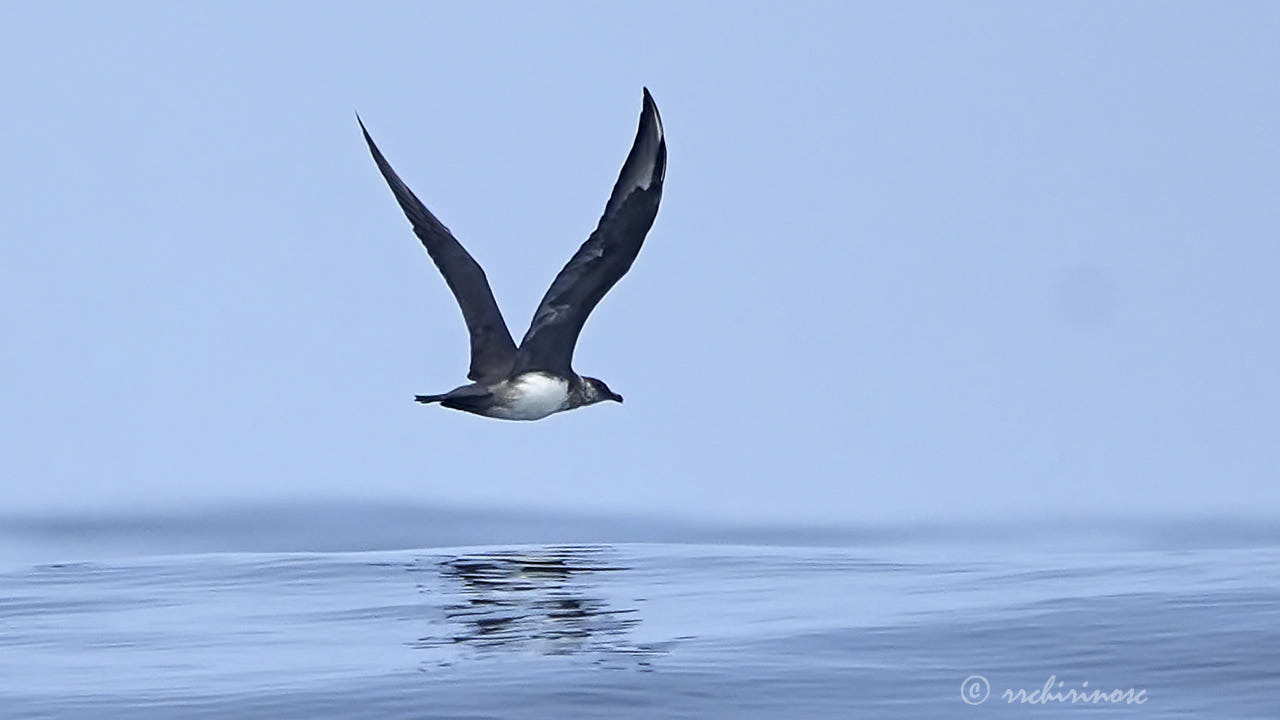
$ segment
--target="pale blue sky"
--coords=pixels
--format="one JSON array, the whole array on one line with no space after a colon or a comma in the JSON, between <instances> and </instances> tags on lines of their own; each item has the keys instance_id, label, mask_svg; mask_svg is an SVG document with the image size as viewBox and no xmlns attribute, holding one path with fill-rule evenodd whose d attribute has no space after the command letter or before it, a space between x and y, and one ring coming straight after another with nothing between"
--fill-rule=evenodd
<instances>
[{"instance_id":1,"label":"pale blue sky","mask_svg":"<svg viewBox=\"0 0 1280 720\"><path fill-rule=\"evenodd\" d=\"M1280 296L1280 3L840 3L791 6L735 3L547 4L309 3L6 3L0 13L2 258L0 265L3 493L11 509L348 496L731 518L850 521L939 515L1280 513ZM457 308L368 157L352 112L358 109L395 168L483 264L517 339L550 280L594 225L632 138L645 84L662 109L671 153L663 207L637 264L591 316L576 354L577 371L603 378L628 400L517 425L416 405L411 396L450 389L466 374L466 334Z\"/></svg>"}]
</instances>

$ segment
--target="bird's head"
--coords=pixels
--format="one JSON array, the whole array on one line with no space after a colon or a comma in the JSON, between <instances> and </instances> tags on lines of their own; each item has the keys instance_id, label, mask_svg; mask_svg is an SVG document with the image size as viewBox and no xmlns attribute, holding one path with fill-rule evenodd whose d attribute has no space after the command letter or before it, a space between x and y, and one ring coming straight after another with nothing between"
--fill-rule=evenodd
<instances>
[{"instance_id":1,"label":"bird's head","mask_svg":"<svg viewBox=\"0 0 1280 720\"><path fill-rule=\"evenodd\" d=\"M615 393L602 381L598 379L589 377L584 377L585 395L588 403L594 403L609 400L621 403L624 402L622 396Z\"/></svg>"}]
</instances>

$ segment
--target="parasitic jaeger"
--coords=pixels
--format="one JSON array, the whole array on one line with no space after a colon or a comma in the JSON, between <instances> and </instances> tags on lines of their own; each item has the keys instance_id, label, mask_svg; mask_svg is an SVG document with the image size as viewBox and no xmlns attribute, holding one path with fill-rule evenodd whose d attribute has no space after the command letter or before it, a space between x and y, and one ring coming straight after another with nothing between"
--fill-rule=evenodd
<instances>
[{"instance_id":1,"label":"parasitic jaeger","mask_svg":"<svg viewBox=\"0 0 1280 720\"><path fill-rule=\"evenodd\" d=\"M361 130L378 167L421 242L443 276L461 308L470 336L470 382L441 395L417 395L415 400L494 418L513 420L537 420L554 413L608 400L623 402L602 380L577 375L570 365L579 333L591 311L632 265L657 214L666 166L666 148L661 120L656 106L646 87L636 137L595 231L589 236L556 277L540 303L521 343L517 348L501 314L482 268L394 172L359 119Z\"/></svg>"}]
</instances>

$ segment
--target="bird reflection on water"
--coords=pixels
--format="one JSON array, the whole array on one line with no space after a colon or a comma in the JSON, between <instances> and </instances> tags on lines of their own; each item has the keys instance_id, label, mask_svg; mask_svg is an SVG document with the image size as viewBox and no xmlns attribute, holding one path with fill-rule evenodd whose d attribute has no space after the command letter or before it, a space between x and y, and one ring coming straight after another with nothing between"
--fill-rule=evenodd
<instances>
[{"instance_id":1,"label":"bird reflection on water","mask_svg":"<svg viewBox=\"0 0 1280 720\"><path fill-rule=\"evenodd\" d=\"M445 622L412 644L419 649L451 647L486 652L516 653L529 652L544 655L594 654L602 657L623 655L637 657L643 666L648 657L663 650L632 642L632 630L641 622L637 607L617 607L600 593L597 584L599 574L624 572L628 569L609 562L612 550L606 546L554 546L550 547L468 554L416 564L415 571L437 570L445 581L442 589L449 597L443 606ZM431 592L440 585L435 581L419 587L424 592Z\"/></svg>"}]
</instances>

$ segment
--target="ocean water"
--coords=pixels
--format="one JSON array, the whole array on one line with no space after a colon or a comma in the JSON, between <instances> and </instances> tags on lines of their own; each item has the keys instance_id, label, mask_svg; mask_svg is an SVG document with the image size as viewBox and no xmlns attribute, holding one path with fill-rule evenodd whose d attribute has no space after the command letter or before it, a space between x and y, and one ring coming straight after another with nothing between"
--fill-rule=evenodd
<instances>
[{"instance_id":1,"label":"ocean water","mask_svg":"<svg viewBox=\"0 0 1280 720\"><path fill-rule=\"evenodd\" d=\"M997 535L964 528L809 533L775 528L699 528L582 518L539 518L390 508L274 508L121 518L8 518L0 531L0 718L893 718L1005 717L1280 718L1280 549L1265 526L1170 524L1108 535L1070 525L1051 538L1014 526Z\"/></svg>"}]
</instances>

